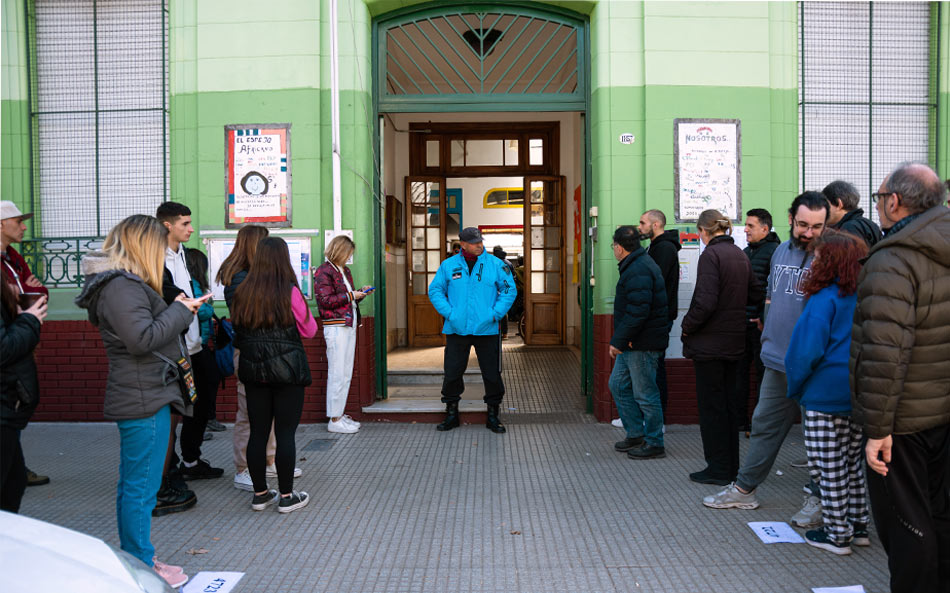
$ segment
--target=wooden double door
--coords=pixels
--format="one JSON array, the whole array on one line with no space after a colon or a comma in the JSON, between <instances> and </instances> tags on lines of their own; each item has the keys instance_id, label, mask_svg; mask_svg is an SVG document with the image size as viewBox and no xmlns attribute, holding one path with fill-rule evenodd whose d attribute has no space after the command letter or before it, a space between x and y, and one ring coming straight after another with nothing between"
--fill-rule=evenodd
<instances>
[{"instance_id":1,"label":"wooden double door","mask_svg":"<svg viewBox=\"0 0 950 593\"><path fill-rule=\"evenodd\" d=\"M517 273L524 279L521 288L524 302L524 339L526 344L564 344L565 245L564 178L560 176L525 176L524 181L523 227L524 245L524 268ZM413 347L444 345L444 338L441 332L443 320L428 300L428 289L442 261L451 254L451 242L458 237L448 237L447 228L458 229L459 224L448 211L446 178L411 176L406 178L407 272L408 343Z\"/></svg>"}]
</instances>

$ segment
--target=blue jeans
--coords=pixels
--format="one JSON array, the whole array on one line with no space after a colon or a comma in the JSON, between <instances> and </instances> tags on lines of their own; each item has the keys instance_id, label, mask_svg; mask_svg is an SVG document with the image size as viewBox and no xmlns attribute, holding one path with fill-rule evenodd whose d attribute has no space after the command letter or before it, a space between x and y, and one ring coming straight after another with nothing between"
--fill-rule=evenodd
<instances>
[{"instance_id":1,"label":"blue jeans","mask_svg":"<svg viewBox=\"0 0 950 593\"><path fill-rule=\"evenodd\" d=\"M609 381L609 386L628 438L636 438L643 437L648 445L656 447L663 447L663 416L659 391L656 381L657 366L661 351L624 351L616 357Z\"/></svg>"},{"instance_id":2,"label":"blue jeans","mask_svg":"<svg viewBox=\"0 0 950 593\"><path fill-rule=\"evenodd\" d=\"M151 513L156 504L156 497L161 485L170 428L170 408L167 404L151 417L139 419L116 421L120 434L120 462L116 501L117 520L121 549L140 559L148 566L152 566L155 551L150 539Z\"/></svg>"}]
</instances>

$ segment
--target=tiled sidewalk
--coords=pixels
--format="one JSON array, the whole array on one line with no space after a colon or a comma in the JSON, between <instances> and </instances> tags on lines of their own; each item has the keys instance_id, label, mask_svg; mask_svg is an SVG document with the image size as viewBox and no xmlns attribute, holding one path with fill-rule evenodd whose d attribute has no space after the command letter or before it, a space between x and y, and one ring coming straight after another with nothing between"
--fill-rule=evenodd
<instances>
[{"instance_id":1,"label":"tiled sidewalk","mask_svg":"<svg viewBox=\"0 0 950 593\"><path fill-rule=\"evenodd\" d=\"M851 557L839 557L803 544L760 545L746 521L787 520L800 507L807 471L788 466L803 454L799 431L791 434L770 477L760 489L761 507L755 511L713 510L701 506L701 498L718 488L690 483L686 474L703 467L698 427L672 426L667 430L667 459L633 462L611 448L623 433L609 426L589 420L570 423L511 423L507 435L494 435L480 426L466 426L443 434L426 424L368 424L356 435L327 434L324 424L303 426L297 432L299 466L305 471L296 486L314 496L310 506L289 515L250 511L250 494L232 488L230 429L204 444L205 458L227 470L223 479L192 483L200 500L193 510L153 520L152 536L160 557L193 573L203 570L245 571L239 592L636 592L809 592L812 587L863 584L868 592L887 591L886 558L874 533L871 548L857 548ZM119 436L113 423L95 424L33 424L22 434L29 467L52 477L52 484L28 489L20 512L117 542L114 508ZM206 548L207 554L187 553Z\"/></svg>"}]
</instances>

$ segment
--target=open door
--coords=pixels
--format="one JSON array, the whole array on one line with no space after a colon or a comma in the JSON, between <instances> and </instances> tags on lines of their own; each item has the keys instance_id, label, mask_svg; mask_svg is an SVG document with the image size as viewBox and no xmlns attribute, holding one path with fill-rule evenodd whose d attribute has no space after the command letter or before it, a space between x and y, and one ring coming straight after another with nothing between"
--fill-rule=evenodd
<instances>
[{"instance_id":1,"label":"open door","mask_svg":"<svg viewBox=\"0 0 950 593\"><path fill-rule=\"evenodd\" d=\"M443 320L431 304L427 295L428 286L433 280L440 264L447 254L445 230L446 225L445 190L445 179L437 177L406 177L406 217L409 227L407 246L408 274L407 290L408 294L408 343L409 347L440 346L444 344L442 329Z\"/></svg>"},{"instance_id":2,"label":"open door","mask_svg":"<svg viewBox=\"0 0 950 593\"><path fill-rule=\"evenodd\" d=\"M524 209L525 289L525 332L524 339L526 344L563 344L564 330L564 320L562 296L564 288L564 238L563 212L565 177L545 176L530 176L524 178L525 205Z\"/></svg>"}]
</instances>

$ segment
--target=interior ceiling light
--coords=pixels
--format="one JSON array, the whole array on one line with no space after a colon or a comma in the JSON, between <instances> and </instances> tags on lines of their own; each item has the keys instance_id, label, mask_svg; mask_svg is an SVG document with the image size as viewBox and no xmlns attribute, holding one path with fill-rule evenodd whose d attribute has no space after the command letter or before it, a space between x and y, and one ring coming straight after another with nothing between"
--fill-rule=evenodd
<instances>
[{"instance_id":1,"label":"interior ceiling light","mask_svg":"<svg viewBox=\"0 0 950 593\"><path fill-rule=\"evenodd\" d=\"M501 31L494 29L483 29L471 30L471 29L464 32L462 36L472 49L480 58L484 58L492 53L494 47L502 35Z\"/></svg>"}]
</instances>

